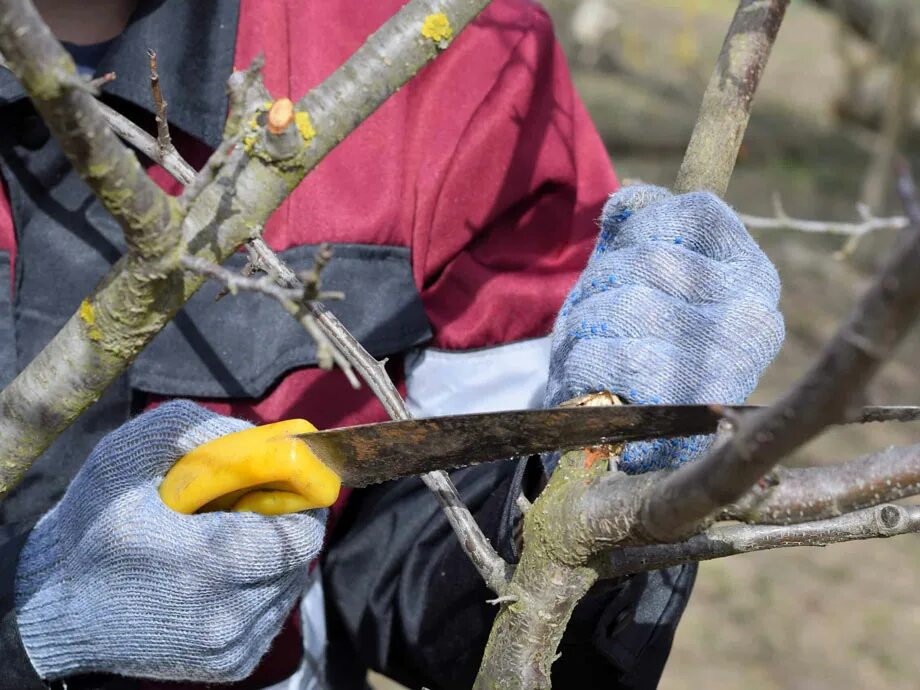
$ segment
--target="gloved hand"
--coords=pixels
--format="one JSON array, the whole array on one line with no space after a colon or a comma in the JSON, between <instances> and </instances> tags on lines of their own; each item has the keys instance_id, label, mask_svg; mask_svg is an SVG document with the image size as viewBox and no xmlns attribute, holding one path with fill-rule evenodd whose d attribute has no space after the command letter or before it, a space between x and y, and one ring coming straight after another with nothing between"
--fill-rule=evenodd
<instances>
[{"instance_id":1,"label":"gloved hand","mask_svg":"<svg viewBox=\"0 0 920 690\"><path fill-rule=\"evenodd\" d=\"M586 269L566 299L554 327L549 380L544 404L551 406L589 392L608 390L631 404L741 403L753 391L763 371L779 351L784 335L783 319L777 308L780 288L778 273L731 209L715 195L704 191L674 196L662 187L639 185L624 188L609 199L602 213L600 236ZM694 459L710 445L712 436L627 443L619 468L634 474L669 467Z\"/></svg>"},{"instance_id":2,"label":"gloved hand","mask_svg":"<svg viewBox=\"0 0 920 690\"><path fill-rule=\"evenodd\" d=\"M175 401L142 415L102 439L57 505L35 527L23 549L17 571L17 619L22 640L35 669L46 679L93 671L151 678L221 682L244 678L254 669L305 586L309 562L321 551L327 510L268 517L253 513L210 513L186 516L169 510L162 502L156 489L166 470L183 455L205 441L252 426L244 421L219 416L186 401Z\"/></svg>"}]
</instances>

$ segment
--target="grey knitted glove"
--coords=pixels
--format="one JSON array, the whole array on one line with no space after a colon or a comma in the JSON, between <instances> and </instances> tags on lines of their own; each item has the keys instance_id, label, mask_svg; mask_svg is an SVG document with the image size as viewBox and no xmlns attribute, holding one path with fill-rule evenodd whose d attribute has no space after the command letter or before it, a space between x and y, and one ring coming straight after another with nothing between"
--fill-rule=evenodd
<instances>
[{"instance_id":1,"label":"grey knitted glove","mask_svg":"<svg viewBox=\"0 0 920 690\"><path fill-rule=\"evenodd\" d=\"M741 403L753 391L761 374L778 352L784 337L783 319L777 308L780 289L778 273L730 208L711 193L699 192L675 196L661 187L638 185L624 188L609 199L602 214L600 236L588 266L565 301L554 328L549 380L545 400L547 407L588 392L607 390L634 404ZM694 459L709 446L711 436L627 444L619 467L632 474L672 466Z\"/></svg>"},{"instance_id":2,"label":"grey knitted glove","mask_svg":"<svg viewBox=\"0 0 920 690\"><path fill-rule=\"evenodd\" d=\"M304 588L308 564L322 548L326 510L270 517L252 513L210 513L192 516L175 513L162 503L156 490L164 474L175 461L200 443L252 426L240 420L219 416L186 401L176 401L142 415L105 437L96 447L58 505L40 520L27 541L17 568L17 619L22 640L34 666L42 677L51 678L92 671L162 679L222 682L244 678L253 670Z\"/></svg>"}]
</instances>

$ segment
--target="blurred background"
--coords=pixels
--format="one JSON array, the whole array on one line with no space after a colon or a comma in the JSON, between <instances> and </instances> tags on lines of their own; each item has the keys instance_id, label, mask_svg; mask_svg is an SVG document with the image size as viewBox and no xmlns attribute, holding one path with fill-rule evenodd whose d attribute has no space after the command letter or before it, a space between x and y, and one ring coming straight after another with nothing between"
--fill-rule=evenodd
<instances>
[{"instance_id":1,"label":"blurred background","mask_svg":"<svg viewBox=\"0 0 920 690\"><path fill-rule=\"evenodd\" d=\"M876 217L901 216L890 173L894 152L906 153L920 179L920 2L916 0L792 0L754 104L751 120L727 199L740 213L772 217L777 194L790 217L859 222L858 203L864 203ZM754 690L897 689L920 687L920 573L920 534L819 548L783 549L704 563L661 685L664 690L706 687ZM706 85L736 4L730 0L542 0L552 15L579 90L622 178L672 185ZM787 332L786 345L755 394L753 402L771 402L803 372L866 285L896 233L885 229L864 235L855 245L844 236L773 229L752 232L781 271ZM835 463L889 446L920 442L920 424L860 427L828 433L788 460L787 464ZM920 404L920 330L916 330L873 384L870 403Z\"/></svg>"}]
</instances>

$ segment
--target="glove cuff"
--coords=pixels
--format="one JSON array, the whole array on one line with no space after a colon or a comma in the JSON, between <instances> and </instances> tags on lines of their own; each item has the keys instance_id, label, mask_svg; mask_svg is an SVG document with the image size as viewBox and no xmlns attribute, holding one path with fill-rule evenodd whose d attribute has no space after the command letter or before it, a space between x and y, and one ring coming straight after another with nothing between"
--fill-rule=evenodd
<instances>
[{"instance_id":1,"label":"glove cuff","mask_svg":"<svg viewBox=\"0 0 920 690\"><path fill-rule=\"evenodd\" d=\"M72 612L73 597L68 582L59 577L59 564L64 551L53 530L46 527L48 514L32 531L20 555L16 576L16 619L22 644L34 668L43 679L52 679L87 670L87 656L92 646L83 629Z\"/></svg>"}]
</instances>

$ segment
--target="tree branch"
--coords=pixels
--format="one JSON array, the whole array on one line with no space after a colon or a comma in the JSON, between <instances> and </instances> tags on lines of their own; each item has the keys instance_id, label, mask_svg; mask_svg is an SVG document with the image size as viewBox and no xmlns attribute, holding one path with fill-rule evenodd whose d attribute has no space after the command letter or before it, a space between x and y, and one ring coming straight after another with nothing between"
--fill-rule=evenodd
<instances>
[{"instance_id":1,"label":"tree branch","mask_svg":"<svg viewBox=\"0 0 920 690\"><path fill-rule=\"evenodd\" d=\"M760 524L784 524L829 518L882 503L920 494L920 444L899 448L892 448L845 463L818 467L796 468L777 467L736 502L723 508L719 515L720 519L731 519Z\"/></svg>"},{"instance_id":2,"label":"tree branch","mask_svg":"<svg viewBox=\"0 0 920 690\"><path fill-rule=\"evenodd\" d=\"M831 424L848 418L858 403L867 384L916 319L920 300L920 272L915 269L920 252L920 212L913 208L916 204L915 190L906 170L901 170L899 183L911 225L905 230L898 247L877 276L873 284L809 371L792 390L773 406L743 417L730 440L714 449L705 457L680 469L656 485L643 507L640 522L646 536L657 541L672 541L693 532L696 525L721 507L736 500L780 459Z\"/></svg>"},{"instance_id":3,"label":"tree branch","mask_svg":"<svg viewBox=\"0 0 920 690\"><path fill-rule=\"evenodd\" d=\"M738 215L748 229L758 230L785 229L808 233L833 234L851 237L860 237L876 230L900 230L906 228L909 224L906 216L876 217L867 205L860 203L856 205L857 212L860 218L860 222L846 222L811 220L795 218L787 214L778 195L773 195L774 216L770 217L756 216L742 213Z\"/></svg>"},{"instance_id":4,"label":"tree branch","mask_svg":"<svg viewBox=\"0 0 920 690\"><path fill-rule=\"evenodd\" d=\"M675 565L770 549L797 546L821 546L855 540L882 538L911 533L920 532L920 506L903 506L885 504L828 519L792 525L742 525L714 526L682 542L666 544L624 547L609 552L598 569L602 578L616 578L624 575L669 567Z\"/></svg>"},{"instance_id":5,"label":"tree branch","mask_svg":"<svg viewBox=\"0 0 920 690\"><path fill-rule=\"evenodd\" d=\"M60 332L0 395L0 498L8 492L45 448L102 393L202 284L205 277L185 271L178 263L182 245L187 253L218 265L258 232L272 212L335 145L444 48L488 4L488 0L412 0L378 30L336 73L304 97L291 125L279 135L266 131L263 109L239 118L241 144L230 150L226 140L211 158L219 163L185 208L160 191L111 132L90 95L62 83L74 75L72 62L25 0L7 0L0 11L0 50L36 98L40 111L66 149L89 150L102 167L91 167L91 186L119 215L159 230L181 220L181 243L171 246L168 265L158 264L155 270L123 257ZM425 34L426 18L443 13L452 30L451 36L435 40ZM164 196L169 213L161 214L146 192ZM89 146L78 133L86 133L76 120L92 127ZM97 152L100 146L105 154L117 153L115 162Z\"/></svg>"},{"instance_id":6,"label":"tree branch","mask_svg":"<svg viewBox=\"0 0 920 690\"><path fill-rule=\"evenodd\" d=\"M503 605L494 623L474 688L478 690L542 689L550 687L550 668L572 611L597 578L597 572L586 564L599 544L595 535L624 528L624 537L632 530L653 477L647 475L631 477L605 471L611 449L588 449L565 454L549 483L524 518L524 550L508 591L517 597L512 606ZM676 182L675 191L683 192L704 188L723 194L728 184L748 120L752 99L789 0L741 0L723 45L722 51L706 92L694 131ZM590 489L600 483L618 483L615 489L596 493L597 501L586 500ZM598 501L607 508L603 522L596 522L588 508L596 507Z\"/></svg>"},{"instance_id":7,"label":"tree branch","mask_svg":"<svg viewBox=\"0 0 920 690\"><path fill-rule=\"evenodd\" d=\"M176 246L178 214L177 204L148 177L131 151L122 145L107 126L96 101L78 75L72 59L56 40L28 0L7 0L0 8L0 49L9 67L19 79L43 119L60 144L69 161L124 230L130 253L142 258L161 258Z\"/></svg>"},{"instance_id":8,"label":"tree branch","mask_svg":"<svg viewBox=\"0 0 920 690\"><path fill-rule=\"evenodd\" d=\"M701 108L673 190L680 193L703 189L709 189L722 197L727 189L748 121L753 98L787 7L789 0L741 0L725 39L716 66L703 97Z\"/></svg>"},{"instance_id":9,"label":"tree branch","mask_svg":"<svg viewBox=\"0 0 920 690\"><path fill-rule=\"evenodd\" d=\"M211 262L192 256L182 258L183 267L222 282L231 290L238 289L265 293L279 301L317 342L320 353L327 351L353 384L357 385L351 365L355 365L368 385L393 419L409 419L407 408L381 365L361 346L334 315L320 305L302 306L295 296L303 294L303 286L295 274L259 236L246 243L251 265L269 274L273 285L281 286L278 292L266 288L265 281L236 275ZM446 472L433 472L422 477L424 483L434 494L465 551L489 587L497 593L504 589L510 576L511 568L495 551L475 521ZM153 137L113 109L100 104L107 121L117 134L160 164L186 187L196 181L196 173L173 147L165 151ZM254 86L252 69L240 73L232 80L237 83L231 90L231 110L245 108L243 93Z\"/></svg>"}]
</instances>

